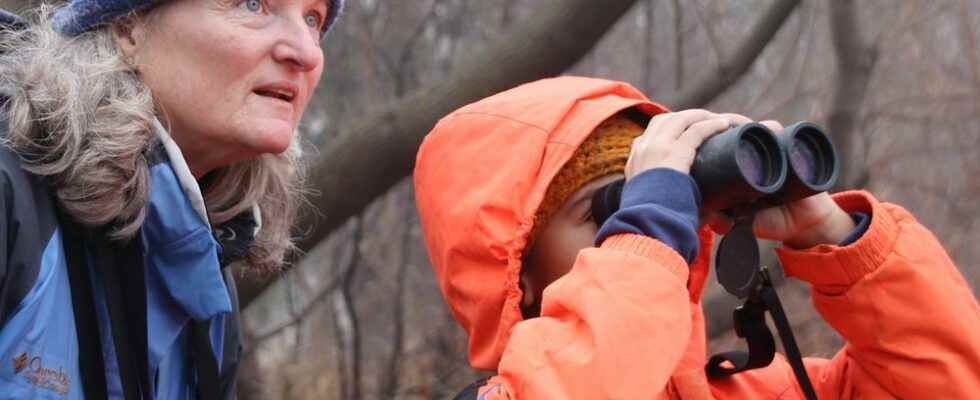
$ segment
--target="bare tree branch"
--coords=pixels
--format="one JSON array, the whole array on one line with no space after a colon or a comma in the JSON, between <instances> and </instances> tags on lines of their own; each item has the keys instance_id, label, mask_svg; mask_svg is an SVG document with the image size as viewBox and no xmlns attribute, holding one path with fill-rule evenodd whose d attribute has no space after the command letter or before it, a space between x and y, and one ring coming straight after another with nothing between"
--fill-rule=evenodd
<instances>
[{"instance_id":1,"label":"bare tree branch","mask_svg":"<svg viewBox=\"0 0 980 400\"><path fill-rule=\"evenodd\" d=\"M446 31L450 32L453 39L454 39L449 47L449 53L443 62L443 66L448 74L458 61L456 56L459 52L461 45L465 43L460 39L468 27L465 18L453 18L447 23ZM472 0L461 0L460 11L455 15L468 15Z\"/></svg>"},{"instance_id":2,"label":"bare tree branch","mask_svg":"<svg viewBox=\"0 0 980 400\"><path fill-rule=\"evenodd\" d=\"M414 50L419 39L422 35L428 22L435 16L437 7L441 0L433 0L430 4L427 12L415 27L403 46L397 59L397 67L390 73L395 81L395 96L399 98L403 97L408 89L406 70L414 54Z\"/></svg>"},{"instance_id":3,"label":"bare tree branch","mask_svg":"<svg viewBox=\"0 0 980 400\"><path fill-rule=\"evenodd\" d=\"M696 84L689 88L660 99L667 105L675 109L684 109L704 106L739 80L749 69L791 14L796 7L800 4L800 0L780 0L775 3L757 23L749 35L734 51L729 59L719 59L719 70L707 70L693 80Z\"/></svg>"},{"instance_id":4,"label":"bare tree branch","mask_svg":"<svg viewBox=\"0 0 980 400\"><path fill-rule=\"evenodd\" d=\"M976 36L969 18L969 11L967 1L961 0L960 5L960 24L963 46L969 60L971 76L975 94L980 93L980 55L978 55L977 42ZM980 102L975 102L975 109L980 116Z\"/></svg>"},{"instance_id":5,"label":"bare tree branch","mask_svg":"<svg viewBox=\"0 0 980 400\"><path fill-rule=\"evenodd\" d=\"M500 26L505 30L510 27L510 26L513 21L513 9L515 4L515 0L503 0L503 1L500 7L501 11Z\"/></svg>"},{"instance_id":6,"label":"bare tree branch","mask_svg":"<svg viewBox=\"0 0 980 400\"><path fill-rule=\"evenodd\" d=\"M923 25L934 24L936 19L941 17L949 12L956 4L950 1L946 2L940 2L907 1L896 3L896 6L901 6L899 14L896 18L894 23L886 24L884 28L877 33L870 43L881 43L884 39L895 38L905 33L915 36L918 30L923 29ZM929 5L931 4L937 4L932 10L923 10L923 5ZM907 45L902 40L894 40L895 45L903 46Z\"/></svg>"},{"instance_id":7,"label":"bare tree branch","mask_svg":"<svg viewBox=\"0 0 980 400\"><path fill-rule=\"evenodd\" d=\"M265 390L267 387L263 382L265 380L258 362L258 357L246 357L243 355L239 369L239 376L236 385L236 392L238 400L259 400L265 398Z\"/></svg>"},{"instance_id":8,"label":"bare tree branch","mask_svg":"<svg viewBox=\"0 0 980 400\"><path fill-rule=\"evenodd\" d=\"M647 0L643 6L645 12L644 37L645 44L644 48L643 71L643 79L642 84L647 91L652 89L652 75L653 66L655 62L654 53L653 39L655 11L655 2L652 0Z\"/></svg>"},{"instance_id":9,"label":"bare tree branch","mask_svg":"<svg viewBox=\"0 0 980 400\"><path fill-rule=\"evenodd\" d=\"M295 362L299 360L301 353L302 341L303 337L302 332L302 328L304 319L299 316L296 306L297 288L295 282L298 278L298 274L293 274L285 277L286 283L287 310L291 318L296 321L296 328L294 331L294 342L292 356L292 360Z\"/></svg>"},{"instance_id":10,"label":"bare tree branch","mask_svg":"<svg viewBox=\"0 0 980 400\"><path fill-rule=\"evenodd\" d=\"M899 122L923 125L930 122L934 126L950 126L954 127L959 124L958 120L975 118L975 111L969 110L960 111L960 110L946 112L942 115L950 120L941 120L924 115L913 115L894 110L882 109L883 110L867 113L866 118L877 118L894 122ZM961 106L971 105L975 107L980 107L980 99L968 99L957 104ZM928 103L933 105L954 104L951 102L946 102L938 100ZM918 132L912 132L906 131L905 134L910 135L918 134Z\"/></svg>"},{"instance_id":11,"label":"bare tree branch","mask_svg":"<svg viewBox=\"0 0 980 400\"><path fill-rule=\"evenodd\" d=\"M790 70L802 53L804 58L808 55L814 36L812 30L807 29L813 27L815 19L812 12L807 12L805 6L800 12L799 22L792 43L799 43L796 47L802 47L802 51L798 51L794 48L783 56L779 67L776 73L773 77L765 86L762 90L758 90L753 98L747 102L747 109L757 109L758 104L765 99L770 98L777 85L786 83L789 78ZM791 98L795 98L800 89L797 85ZM807 40L803 41L803 35L806 30L807 34ZM770 114L760 114L763 115L772 115Z\"/></svg>"},{"instance_id":12,"label":"bare tree branch","mask_svg":"<svg viewBox=\"0 0 980 400\"><path fill-rule=\"evenodd\" d=\"M683 54L684 44L683 35L681 34L683 18L683 11L679 0L673 0L674 17L675 47L675 81L674 90L676 91L681 89L684 77L683 64ZM653 21L651 19L650 24L652 25ZM651 11L651 18L653 14Z\"/></svg>"},{"instance_id":13,"label":"bare tree branch","mask_svg":"<svg viewBox=\"0 0 980 400\"><path fill-rule=\"evenodd\" d=\"M383 43L374 39L376 37L372 33L372 21L376 16L376 12L372 13L363 11L356 14L358 16L357 33L355 37L360 47L371 61L368 65L383 67L387 74L394 77L398 75L398 67L392 58L384 50L381 45ZM373 72L377 67L372 67L369 71ZM375 77L374 81L378 81Z\"/></svg>"},{"instance_id":14,"label":"bare tree branch","mask_svg":"<svg viewBox=\"0 0 980 400\"><path fill-rule=\"evenodd\" d=\"M722 48L721 41L715 33L714 27L703 15L700 5L695 2L691 2L691 7L701 29L706 35L708 44L715 56L717 74L722 75L726 75L726 67L725 60L727 60L727 56Z\"/></svg>"},{"instance_id":15,"label":"bare tree branch","mask_svg":"<svg viewBox=\"0 0 980 400\"><path fill-rule=\"evenodd\" d=\"M360 336L357 316L352 302L351 289L354 277L360 261L360 252L359 248L362 236L363 224L362 217L354 219L351 237L352 255L349 262L341 273L341 283L339 289L331 292L334 319L339 347L338 355L341 372L341 398L355 400L361 399L360 368Z\"/></svg>"},{"instance_id":16,"label":"bare tree branch","mask_svg":"<svg viewBox=\"0 0 980 400\"><path fill-rule=\"evenodd\" d=\"M313 230L298 243L301 249L308 250L351 217L361 211L370 201L386 191L412 171L415 154L424 136L440 117L463 105L524 82L559 74L584 56L603 35L637 0L566 0L560 5L542 8L521 26L516 26L485 50L461 59L453 74L431 87L416 92L400 101L395 102L364 122L347 130L322 148L320 157L311 170L311 186L322 195L314 204L325 216L307 215L302 225L313 225ZM276 277L240 276L241 303L245 308Z\"/></svg>"},{"instance_id":17,"label":"bare tree branch","mask_svg":"<svg viewBox=\"0 0 980 400\"><path fill-rule=\"evenodd\" d=\"M971 199L961 199L962 204L951 200L953 197L948 186L942 186L925 182L905 176L890 174L876 178L893 184L899 187L907 187L915 190L917 194L921 194L936 199L938 204L942 204L944 212L957 221L967 221L974 220L976 213L974 204Z\"/></svg>"},{"instance_id":18,"label":"bare tree branch","mask_svg":"<svg viewBox=\"0 0 980 400\"><path fill-rule=\"evenodd\" d=\"M862 142L867 137L856 130L871 74L877 59L877 50L862 43L862 36L857 24L854 3L846 1L833 1L830 6L830 18L833 43L837 58L837 74L836 86L827 122L828 132L839 152L841 175L836 189L864 187L869 179L869 172L864 164L866 149Z\"/></svg>"},{"instance_id":19,"label":"bare tree branch","mask_svg":"<svg viewBox=\"0 0 980 400\"><path fill-rule=\"evenodd\" d=\"M397 274L395 279L396 289L394 294L392 326L393 332L391 339L392 348L390 352L382 381L380 393L384 398L396 398L399 390L399 378L401 374L401 366L404 337L405 315L405 307L404 290L406 283L406 273L411 261L412 249L415 242L412 231L416 223L416 212L414 206L414 189L413 185L409 185L404 194L404 198L401 202L404 206L402 211L405 216L401 219L405 222L400 245L400 260L398 260Z\"/></svg>"},{"instance_id":20,"label":"bare tree branch","mask_svg":"<svg viewBox=\"0 0 980 400\"><path fill-rule=\"evenodd\" d=\"M808 81L808 69L813 63L809 62L818 46L813 45L816 36L815 31L816 22L817 18L814 16L819 14L822 3L818 3L813 6L809 13L810 15L809 34L806 43L806 50L797 75L795 83L795 91L799 92L802 91L804 82Z\"/></svg>"},{"instance_id":21,"label":"bare tree branch","mask_svg":"<svg viewBox=\"0 0 980 400\"><path fill-rule=\"evenodd\" d=\"M246 350L246 354L266 340L276 336L281 333L286 329L297 325L312 312L314 308L335 291L336 291L342 282L338 279L325 286L299 311L291 315L290 319L262 333L254 335L250 340L250 346Z\"/></svg>"}]
</instances>

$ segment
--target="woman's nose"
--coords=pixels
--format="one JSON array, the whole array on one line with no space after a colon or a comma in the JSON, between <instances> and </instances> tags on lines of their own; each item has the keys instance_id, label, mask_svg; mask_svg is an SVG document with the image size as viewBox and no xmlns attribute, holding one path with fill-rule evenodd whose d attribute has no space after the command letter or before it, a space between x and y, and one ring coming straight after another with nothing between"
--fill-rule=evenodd
<instances>
[{"instance_id":1,"label":"woman's nose","mask_svg":"<svg viewBox=\"0 0 980 400\"><path fill-rule=\"evenodd\" d=\"M295 69L302 71L309 71L318 67L322 61L323 55L318 38L304 22L301 17L299 22L291 20L281 25L280 38L273 49L273 57L277 62L284 63Z\"/></svg>"}]
</instances>

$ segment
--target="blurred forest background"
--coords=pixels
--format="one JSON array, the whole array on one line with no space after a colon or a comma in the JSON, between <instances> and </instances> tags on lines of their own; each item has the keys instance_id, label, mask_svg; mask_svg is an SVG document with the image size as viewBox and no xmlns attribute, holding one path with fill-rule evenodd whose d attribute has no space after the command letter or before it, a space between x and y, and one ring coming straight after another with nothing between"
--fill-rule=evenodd
<instances>
[{"instance_id":1,"label":"blurred forest background","mask_svg":"<svg viewBox=\"0 0 980 400\"><path fill-rule=\"evenodd\" d=\"M289 272L273 277L243 276L240 284L247 346L239 393L240 399L445 399L488 372L471 370L466 361L466 338L444 304L430 268L418 225L410 177L416 147L438 118L461 105L531 80L563 73L625 80L672 109L699 107L785 122L811 120L826 126L844 157L845 174L839 189L866 188L883 200L905 205L940 238L976 292L980 279L980 254L977 197L980 193L980 0L833 1L749 0L350 0L345 14L324 44L327 67L301 128L311 168L312 204L318 211L304 218L303 255ZM783 279L779 290L804 354L831 357L843 342L815 313L805 284ZM741 346L731 329L730 313L736 302L713 283L705 299L712 353ZM0 8L23 9L24 1L0 1Z\"/></svg>"}]
</instances>

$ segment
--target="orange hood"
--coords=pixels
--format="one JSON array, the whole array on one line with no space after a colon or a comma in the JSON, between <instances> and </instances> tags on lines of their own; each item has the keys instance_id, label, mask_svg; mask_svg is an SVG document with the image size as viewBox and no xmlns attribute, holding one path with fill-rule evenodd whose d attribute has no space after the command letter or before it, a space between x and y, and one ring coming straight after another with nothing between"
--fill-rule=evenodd
<instances>
[{"instance_id":1,"label":"orange hood","mask_svg":"<svg viewBox=\"0 0 980 400\"><path fill-rule=\"evenodd\" d=\"M537 210L551 181L577 148L600 123L623 109L635 107L651 115L667 111L665 107L652 102L634 87L622 82L576 77L559 77L526 84L463 107L440 120L424 141L419 151L414 175L418 208L432 265L440 287L453 315L469 334L469 358L472 366L481 369L496 369L513 327L522 320L520 305L522 294L518 282L524 248ZM689 286L693 302L697 303L707 270L705 252L711 244L702 243L702 254L692 270ZM710 233L702 232L702 242L709 239Z\"/></svg>"}]
</instances>

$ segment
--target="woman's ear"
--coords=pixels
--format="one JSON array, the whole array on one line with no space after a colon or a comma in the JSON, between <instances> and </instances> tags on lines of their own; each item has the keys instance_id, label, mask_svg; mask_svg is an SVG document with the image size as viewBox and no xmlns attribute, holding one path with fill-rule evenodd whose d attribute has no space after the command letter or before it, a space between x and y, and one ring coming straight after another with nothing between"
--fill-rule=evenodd
<instances>
[{"instance_id":1,"label":"woman's ear","mask_svg":"<svg viewBox=\"0 0 980 400\"><path fill-rule=\"evenodd\" d=\"M130 66L136 67L137 62L137 57L143 48L147 37L145 24L140 21L137 16L125 16L110 25L111 32L116 45L123 57Z\"/></svg>"}]
</instances>

